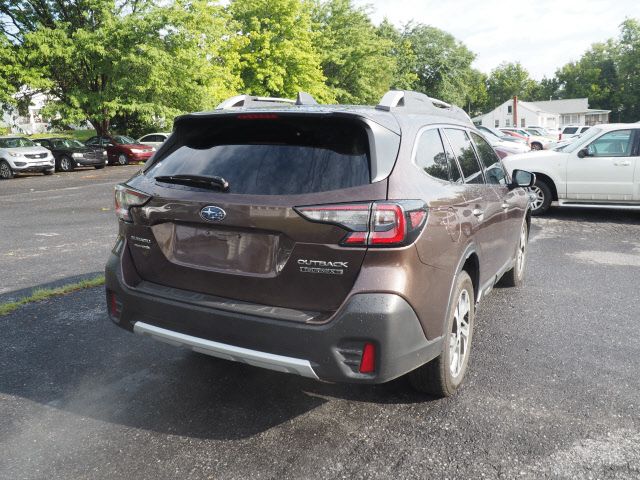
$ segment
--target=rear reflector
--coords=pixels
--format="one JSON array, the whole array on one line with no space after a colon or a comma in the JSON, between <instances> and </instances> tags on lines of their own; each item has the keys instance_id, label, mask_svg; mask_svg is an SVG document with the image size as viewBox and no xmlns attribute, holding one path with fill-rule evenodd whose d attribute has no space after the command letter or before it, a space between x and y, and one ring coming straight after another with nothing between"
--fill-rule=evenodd
<instances>
[{"instance_id":1,"label":"rear reflector","mask_svg":"<svg viewBox=\"0 0 640 480\"><path fill-rule=\"evenodd\" d=\"M359 369L359 373L373 373L375 370L375 345L372 343L365 343Z\"/></svg>"},{"instance_id":2,"label":"rear reflector","mask_svg":"<svg viewBox=\"0 0 640 480\"><path fill-rule=\"evenodd\" d=\"M112 319L119 319L121 313L122 305L113 291L107 289L107 303L109 314Z\"/></svg>"},{"instance_id":3,"label":"rear reflector","mask_svg":"<svg viewBox=\"0 0 640 480\"><path fill-rule=\"evenodd\" d=\"M370 246L383 247L400 246L408 244L415 240L426 222L427 216L427 209L423 201L411 200L402 200L400 201L308 206L294 208L300 215L313 222L334 224L350 232L339 242L344 246Z\"/></svg>"}]
</instances>

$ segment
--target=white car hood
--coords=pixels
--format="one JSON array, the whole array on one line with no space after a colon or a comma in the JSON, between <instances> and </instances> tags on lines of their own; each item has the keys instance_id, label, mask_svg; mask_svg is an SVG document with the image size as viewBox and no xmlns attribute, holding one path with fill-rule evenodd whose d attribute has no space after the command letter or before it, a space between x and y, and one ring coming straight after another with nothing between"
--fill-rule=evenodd
<instances>
[{"instance_id":1,"label":"white car hood","mask_svg":"<svg viewBox=\"0 0 640 480\"><path fill-rule=\"evenodd\" d=\"M24 147L6 148L7 151L15 153L20 153L21 155L30 154L38 154L49 153L49 150L43 147L37 146L32 147Z\"/></svg>"},{"instance_id":2,"label":"white car hood","mask_svg":"<svg viewBox=\"0 0 640 480\"><path fill-rule=\"evenodd\" d=\"M507 168L511 171L516 168L530 171L534 171L538 168L546 166L557 165L565 160L569 154L562 152L558 152L551 150L544 150L540 151L533 151L523 154L519 154L511 155L503 159L503 162Z\"/></svg>"}]
</instances>

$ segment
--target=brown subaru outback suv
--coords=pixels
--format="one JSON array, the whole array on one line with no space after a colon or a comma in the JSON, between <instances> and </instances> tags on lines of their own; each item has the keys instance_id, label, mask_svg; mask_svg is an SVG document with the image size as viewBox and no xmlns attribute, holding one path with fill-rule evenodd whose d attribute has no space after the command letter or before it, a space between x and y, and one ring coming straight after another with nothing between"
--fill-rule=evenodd
<instances>
[{"instance_id":1,"label":"brown subaru outback suv","mask_svg":"<svg viewBox=\"0 0 640 480\"><path fill-rule=\"evenodd\" d=\"M321 380L380 384L406 374L415 388L437 396L451 395L459 386L468 367L476 305L500 279L509 286L519 285L523 277L530 218L529 197L524 188L533 185L534 175L524 171L506 172L499 158L461 109L416 92L389 91L376 107L319 105L308 94L299 94L297 101L241 96L228 99L214 111L177 117L172 135L139 174L115 188L119 235L105 270L109 318L130 331L217 357Z\"/></svg>"}]
</instances>

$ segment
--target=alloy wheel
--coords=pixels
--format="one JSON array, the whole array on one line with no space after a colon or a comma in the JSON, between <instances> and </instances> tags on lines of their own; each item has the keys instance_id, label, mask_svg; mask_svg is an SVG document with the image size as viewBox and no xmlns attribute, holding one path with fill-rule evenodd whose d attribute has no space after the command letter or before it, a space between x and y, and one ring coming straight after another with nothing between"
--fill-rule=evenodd
<instances>
[{"instance_id":1,"label":"alloy wheel","mask_svg":"<svg viewBox=\"0 0 640 480\"><path fill-rule=\"evenodd\" d=\"M118 163L121 165L126 165L127 163L127 159L125 155L123 154L119 154L118 157Z\"/></svg>"},{"instance_id":2,"label":"alloy wheel","mask_svg":"<svg viewBox=\"0 0 640 480\"><path fill-rule=\"evenodd\" d=\"M60 166L61 170L66 172L70 170L71 168L70 160L66 157L62 157L60 161Z\"/></svg>"},{"instance_id":3,"label":"alloy wheel","mask_svg":"<svg viewBox=\"0 0 640 480\"><path fill-rule=\"evenodd\" d=\"M9 166L6 162L2 162L1 164L0 162L0 177L4 179L12 178L11 177L11 171Z\"/></svg>"},{"instance_id":4,"label":"alloy wheel","mask_svg":"<svg viewBox=\"0 0 640 480\"><path fill-rule=\"evenodd\" d=\"M449 343L450 372L453 377L457 377L462 370L469 352L469 347L470 321L471 306L469 292L464 288L460 293L454 313L454 318Z\"/></svg>"},{"instance_id":5,"label":"alloy wheel","mask_svg":"<svg viewBox=\"0 0 640 480\"><path fill-rule=\"evenodd\" d=\"M538 188L540 187L534 185L534 186L529 188L530 192L534 193L535 197L531 202L532 208L534 210L538 210L543 204L545 199L544 197L544 193L541 188Z\"/></svg>"}]
</instances>

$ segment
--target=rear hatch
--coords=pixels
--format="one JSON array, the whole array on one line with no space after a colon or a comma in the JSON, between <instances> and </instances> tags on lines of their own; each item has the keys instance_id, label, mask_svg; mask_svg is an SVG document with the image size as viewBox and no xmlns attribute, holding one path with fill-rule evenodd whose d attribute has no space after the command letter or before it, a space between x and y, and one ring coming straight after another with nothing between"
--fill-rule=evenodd
<instances>
[{"instance_id":1,"label":"rear hatch","mask_svg":"<svg viewBox=\"0 0 640 480\"><path fill-rule=\"evenodd\" d=\"M314 312L333 312L341 305L356 281L367 248L341 245L349 232L336 224L315 222L298 214L296 207L363 202L386 198L387 179L372 182L372 150L375 146L372 130L358 117L332 114L306 115L266 113L243 113L199 118L190 117L176 124L176 133L145 172L131 180L128 185L150 195L151 199L141 207L132 209L133 223L127 225L128 246L133 263L140 277L147 283L210 295L233 301ZM219 182L206 187L188 182L172 182L182 175L224 179L229 188L224 192ZM396 154L398 135L382 128L396 140Z\"/></svg>"}]
</instances>

